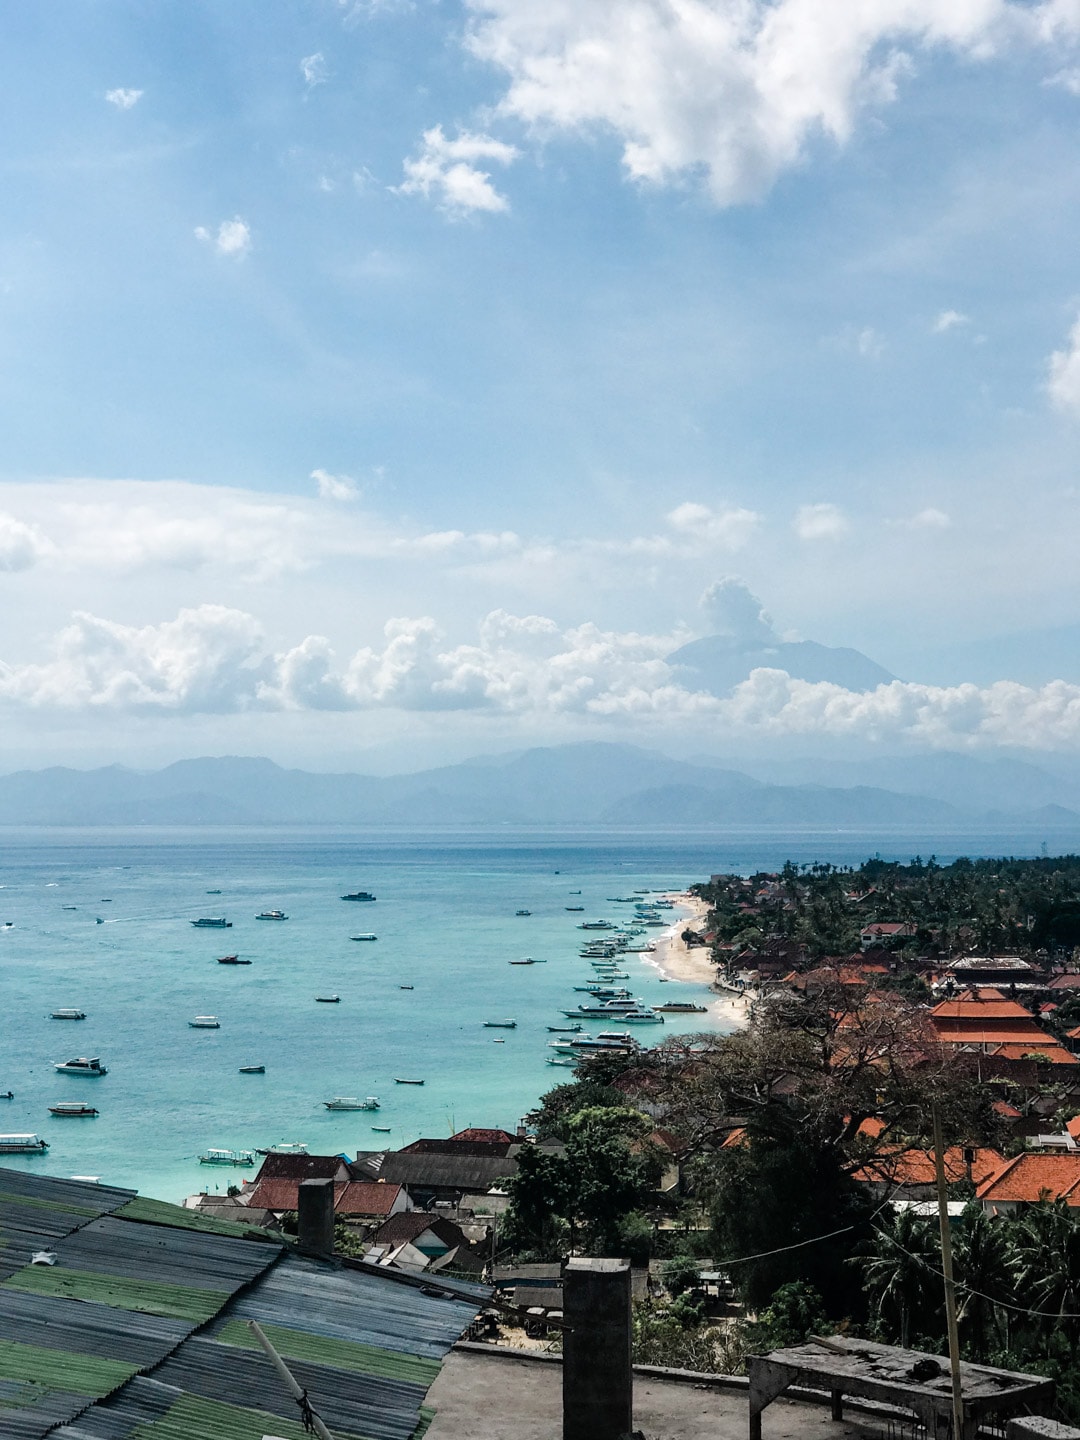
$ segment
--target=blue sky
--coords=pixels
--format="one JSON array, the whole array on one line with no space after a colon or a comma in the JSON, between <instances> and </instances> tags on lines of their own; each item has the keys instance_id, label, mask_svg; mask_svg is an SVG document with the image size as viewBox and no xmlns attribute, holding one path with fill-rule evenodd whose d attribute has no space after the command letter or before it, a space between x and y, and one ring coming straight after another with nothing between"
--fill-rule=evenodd
<instances>
[{"instance_id":1,"label":"blue sky","mask_svg":"<svg viewBox=\"0 0 1080 1440\"><path fill-rule=\"evenodd\" d=\"M309 763L391 752L433 760L474 749L590 734L687 745L734 734L796 748L814 738L899 745L1076 747L1075 651L1079 393L1080 11L1073 1L629 0L507 0L255 3L64 1L1 7L4 206L0 212L0 688L6 764L248 750ZM720 576L738 576L765 605L780 633L860 648L915 686L878 700L753 691L725 711L678 692L662 656L708 627L699 596ZM1045 647L999 637L1055 628Z\"/></svg>"}]
</instances>

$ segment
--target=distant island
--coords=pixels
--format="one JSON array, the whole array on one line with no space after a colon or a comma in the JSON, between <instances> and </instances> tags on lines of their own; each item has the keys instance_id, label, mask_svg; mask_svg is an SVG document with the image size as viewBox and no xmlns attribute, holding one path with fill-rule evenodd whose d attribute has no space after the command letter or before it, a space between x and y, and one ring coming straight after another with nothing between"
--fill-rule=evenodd
<instances>
[{"instance_id":1,"label":"distant island","mask_svg":"<svg viewBox=\"0 0 1080 1440\"><path fill-rule=\"evenodd\" d=\"M1080 833L1080 782L1071 784L1033 765L1009 760L978 761L966 756L930 755L852 763L778 761L744 765L705 757L691 762L628 744L584 743L531 749L403 775L324 774L284 768L264 758L228 757L184 760L157 771L141 771L116 765L89 771L58 767L0 775L0 824L55 826L268 826L291 825L415 827L578 826L630 829L886 829L940 833L1008 828Z\"/></svg>"}]
</instances>

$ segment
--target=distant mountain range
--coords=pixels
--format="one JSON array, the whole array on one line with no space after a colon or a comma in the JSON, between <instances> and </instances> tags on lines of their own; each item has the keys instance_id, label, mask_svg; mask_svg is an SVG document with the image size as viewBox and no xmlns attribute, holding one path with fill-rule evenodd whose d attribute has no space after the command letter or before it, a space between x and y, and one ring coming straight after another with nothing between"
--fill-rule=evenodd
<instances>
[{"instance_id":1,"label":"distant mountain range","mask_svg":"<svg viewBox=\"0 0 1080 1440\"><path fill-rule=\"evenodd\" d=\"M707 691L722 697L748 677L752 670L763 667L786 671L792 678L814 683L829 682L860 693L898 678L861 652L849 648L825 646L812 641L763 643L751 642L724 635L714 635L687 643L667 656L667 663L673 668L680 683L688 689Z\"/></svg>"},{"instance_id":2,"label":"distant mountain range","mask_svg":"<svg viewBox=\"0 0 1080 1440\"><path fill-rule=\"evenodd\" d=\"M266 759L231 757L186 760L152 773L115 766L88 771L56 768L0 776L0 824L63 826L192 826L335 825L393 827L598 826L624 827L931 828L944 830L1009 825L1080 831L1079 790L1033 767L1000 762L1005 770L965 757L919 757L862 766L788 761L791 776L752 774L707 759L695 764L629 745L589 743L529 750L406 775L319 774L283 768Z\"/></svg>"}]
</instances>

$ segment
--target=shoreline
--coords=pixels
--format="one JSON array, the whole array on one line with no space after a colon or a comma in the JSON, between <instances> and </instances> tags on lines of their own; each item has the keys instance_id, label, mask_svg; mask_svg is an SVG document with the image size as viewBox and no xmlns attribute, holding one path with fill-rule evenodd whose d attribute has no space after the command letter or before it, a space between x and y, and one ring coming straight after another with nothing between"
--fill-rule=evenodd
<instances>
[{"instance_id":1,"label":"shoreline","mask_svg":"<svg viewBox=\"0 0 1080 1440\"><path fill-rule=\"evenodd\" d=\"M704 920L708 912L708 904L689 893L671 892L662 897L672 900L683 912L656 940L656 949L647 958L670 981L706 985L718 997L708 1005L709 1017L731 1031L745 1028L748 1024L750 999L725 990L720 992L716 982L716 968L708 957L708 949L699 947L689 948L680 937L684 929Z\"/></svg>"}]
</instances>

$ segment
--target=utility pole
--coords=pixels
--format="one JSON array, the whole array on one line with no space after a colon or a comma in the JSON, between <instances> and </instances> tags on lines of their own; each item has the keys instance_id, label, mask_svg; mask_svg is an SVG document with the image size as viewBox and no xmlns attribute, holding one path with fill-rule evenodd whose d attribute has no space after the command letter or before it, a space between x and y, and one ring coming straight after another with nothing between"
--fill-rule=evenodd
<instances>
[{"instance_id":1,"label":"utility pole","mask_svg":"<svg viewBox=\"0 0 1080 1440\"><path fill-rule=\"evenodd\" d=\"M963 1440L963 1402L959 1350L955 1286L953 1271L951 1241L941 1119L936 1102L932 1107L934 1147L940 1235L951 1377L953 1433L952 1440Z\"/></svg>"}]
</instances>

